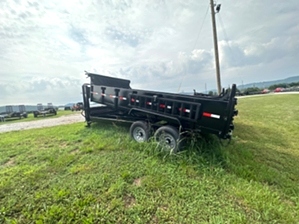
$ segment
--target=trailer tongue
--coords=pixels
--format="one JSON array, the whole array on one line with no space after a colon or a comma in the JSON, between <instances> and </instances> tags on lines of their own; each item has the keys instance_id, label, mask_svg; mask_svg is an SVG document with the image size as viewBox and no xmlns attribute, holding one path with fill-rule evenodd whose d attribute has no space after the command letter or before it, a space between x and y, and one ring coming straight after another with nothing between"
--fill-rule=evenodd
<instances>
[{"instance_id":1,"label":"trailer tongue","mask_svg":"<svg viewBox=\"0 0 299 224\"><path fill-rule=\"evenodd\" d=\"M224 91L218 96L211 96L203 94L186 95L135 89L130 88L130 80L110 77L86 72L86 74L90 79L90 83L82 86L85 117L86 121L89 127L92 121L107 120L126 122L131 123L130 133L133 139L139 142L147 141L153 132L156 140L167 147L174 152L178 150L182 133L195 132L213 134L217 135L220 139L230 139L234 128L233 122L233 118L239 112L234 108L238 101L235 97L236 91L235 83L230 90ZM90 102L99 103L100 107L91 107Z\"/></svg>"}]
</instances>

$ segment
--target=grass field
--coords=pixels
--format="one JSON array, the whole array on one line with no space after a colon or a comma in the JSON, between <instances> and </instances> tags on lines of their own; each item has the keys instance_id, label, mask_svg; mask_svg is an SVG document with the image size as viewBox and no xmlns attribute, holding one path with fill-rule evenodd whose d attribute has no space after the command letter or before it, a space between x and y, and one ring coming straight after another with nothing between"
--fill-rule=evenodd
<instances>
[{"instance_id":1,"label":"grass field","mask_svg":"<svg viewBox=\"0 0 299 224\"><path fill-rule=\"evenodd\" d=\"M85 128L83 123L40 129L0 134L0 222L15 223L251 223L299 223L299 149L298 144L299 128L299 95L277 95L273 96L239 99L238 106L239 114L235 119L234 137L230 145L223 147L214 136L207 139L192 139L188 150L171 156L158 150L155 143L137 144L128 137L128 128L109 124L93 124L91 128Z\"/></svg>"},{"instance_id":2,"label":"grass field","mask_svg":"<svg viewBox=\"0 0 299 224\"><path fill-rule=\"evenodd\" d=\"M29 113L27 118L18 119L20 118L14 118L6 119L5 122L0 122L0 125L14 123L19 122L23 122L36 120L52 118L56 118L62 116L71 114L80 113L77 111L76 113L75 111L73 112L70 110L61 110L57 111L57 115L50 114L45 116L39 116L35 118L34 119L33 113Z\"/></svg>"}]
</instances>

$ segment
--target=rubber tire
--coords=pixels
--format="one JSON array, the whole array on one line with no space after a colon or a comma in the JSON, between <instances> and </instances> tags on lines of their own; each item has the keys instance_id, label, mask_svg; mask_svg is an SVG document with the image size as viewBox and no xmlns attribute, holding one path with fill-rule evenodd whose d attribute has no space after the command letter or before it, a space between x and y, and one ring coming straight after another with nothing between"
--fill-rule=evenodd
<instances>
[{"instance_id":1,"label":"rubber tire","mask_svg":"<svg viewBox=\"0 0 299 224\"><path fill-rule=\"evenodd\" d=\"M147 122L143 121L137 121L133 123L130 128L130 134L132 138L133 139L138 142L147 142L150 137L150 126Z\"/></svg>"},{"instance_id":2,"label":"rubber tire","mask_svg":"<svg viewBox=\"0 0 299 224\"><path fill-rule=\"evenodd\" d=\"M165 149L171 153L177 153L180 149L180 135L178 129L172 126L168 125L164 126L163 126L157 129L154 135L156 141Z\"/></svg>"}]
</instances>

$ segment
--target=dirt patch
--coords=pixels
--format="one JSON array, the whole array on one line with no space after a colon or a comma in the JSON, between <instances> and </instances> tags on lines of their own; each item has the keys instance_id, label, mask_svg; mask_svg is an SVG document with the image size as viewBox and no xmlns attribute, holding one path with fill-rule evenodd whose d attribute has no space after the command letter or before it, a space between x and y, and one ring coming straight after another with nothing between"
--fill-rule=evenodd
<instances>
[{"instance_id":1,"label":"dirt patch","mask_svg":"<svg viewBox=\"0 0 299 224\"><path fill-rule=\"evenodd\" d=\"M125 207L128 208L129 208L133 207L136 203L136 199L131 195L126 195L124 198Z\"/></svg>"},{"instance_id":2,"label":"dirt patch","mask_svg":"<svg viewBox=\"0 0 299 224\"><path fill-rule=\"evenodd\" d=\"M140 187L142 183L142 178L138 178L133 181L133 185L138 186L136 187Z\"/></svg>"},{"instance_id":3,"label":"dirt patch","mask_svg":"<svg viewBox=\"0 0 299 224\"><path fill-rule=\"evenodd\" d=\"M79 149L75 149L69 152L72 154L73 155L79 153Z\"/></svg>"},{"instance_id":4,"label":"dirt patch","mask_svg":"<svg viewBox=\"0 0 299 224\"><path fill-rule=\"evenodd\" d=\"M12 157L11 159L9 159L5 164L4 162L4 167L13 166L15 161L14 160Z\"/></svg>"}]
</instances>

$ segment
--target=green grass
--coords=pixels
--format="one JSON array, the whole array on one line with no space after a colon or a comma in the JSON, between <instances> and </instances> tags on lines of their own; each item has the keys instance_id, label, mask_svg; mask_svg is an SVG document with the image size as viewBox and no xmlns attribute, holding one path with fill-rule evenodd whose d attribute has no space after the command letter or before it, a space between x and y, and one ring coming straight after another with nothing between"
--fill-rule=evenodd
<instances>
[{"instance_id":1,"label":"green grass","mask_svg":"<svg viewBox=\"0 0 299 224\"><path fill-rule=\"evenodd\" d=\"M298 145L299 125L299 97L295 95L276 95L272 96L239 99L238 107L239 113L235 120L234 138L229 146L223 147L213 135L207 139L193 139L189 145L191 149L172 156L158 150L155 143L137 144L128 137L128 128L109 124L93 124L91 128L85 128L83 123L33 130L29 130L0 134L0 222L15 223L299 223L299 149Z\"/></svg>"},{"instance_id":2,"label":"green grass","mask_svg":"<svg viewBox=\"0 0 299 224\"><path fill-rule=\"evenodd\" d=\"M38 120L42 119L55 118L62 116L78 113L81 113L77 111L72 112L71 110L67 110L65 111L63 110L59 111L61 110L57 111L57 115L50 114L45 116L39 116L35 118L33 115L33 113L29 113L27 118L21 118L23 119L15 118L10 118L5 120L5 122L0 122L0 125L13 123L22 122Z\"/></svg>"}]
</instances>

